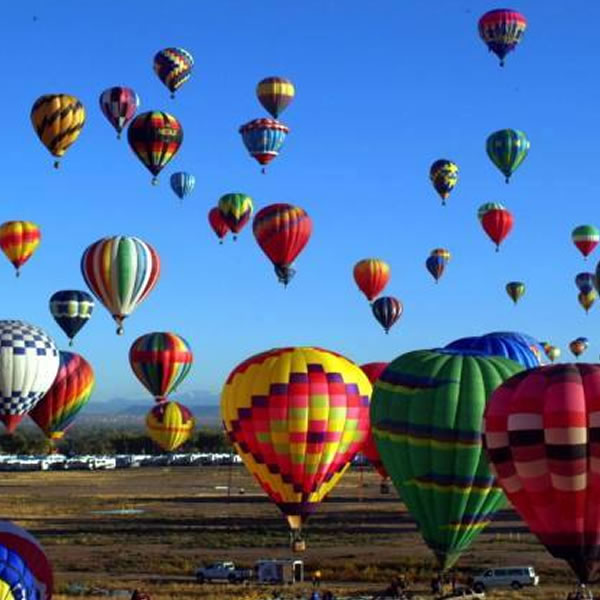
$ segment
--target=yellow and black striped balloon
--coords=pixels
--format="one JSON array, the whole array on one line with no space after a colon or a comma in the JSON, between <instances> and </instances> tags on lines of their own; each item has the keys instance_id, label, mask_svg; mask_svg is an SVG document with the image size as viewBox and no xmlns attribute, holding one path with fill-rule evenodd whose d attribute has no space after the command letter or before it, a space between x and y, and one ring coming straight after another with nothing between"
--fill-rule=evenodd
<instances>
[{"instance_id":1,"label":"yellow and black striped balloon","mask_svg":"<svg viewBox=\"0 0 600 600\"><path fill-rule=\"evenodd\" d=\"M41 96L34 104L31 111L31 118L36 134L52 155L58 158L62 157L66 151L77 139L85 122L86 113L82 104L76 97L65 94L50 94ZM58 167L58 159L53 166Z\"/></svg>"}]
</instances>

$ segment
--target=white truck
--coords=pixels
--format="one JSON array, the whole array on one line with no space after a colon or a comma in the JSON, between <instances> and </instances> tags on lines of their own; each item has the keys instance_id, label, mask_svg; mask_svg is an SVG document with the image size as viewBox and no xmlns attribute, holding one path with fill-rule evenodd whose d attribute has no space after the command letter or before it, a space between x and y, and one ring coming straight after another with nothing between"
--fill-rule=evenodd
<instances>
[{"instance_id":1,"label":"white truck","mask_svg":"<svg viewBox=\"0 0 600 600\"><path fill-rule=\"evenodd\" d=\"M221 561L204 565L197 569L195 575L198 583L202 583L214 581L227 581L231 583L240 583L251 579L253 574L251 569L246 569L236 568L234 563L229 561Z\"/></svg>"},{"instance_id":2,"label":"white truck","mask_svg":"<svg viewBox=\"0 0 600 600\"><path fill-rule=\"evenodd\" d=\"M301 583L304 579L304 568L302 560L284 559L261 559L255 563L254 569L257 582L262 583L286 584Z\"/></svg>"}]
</instances>

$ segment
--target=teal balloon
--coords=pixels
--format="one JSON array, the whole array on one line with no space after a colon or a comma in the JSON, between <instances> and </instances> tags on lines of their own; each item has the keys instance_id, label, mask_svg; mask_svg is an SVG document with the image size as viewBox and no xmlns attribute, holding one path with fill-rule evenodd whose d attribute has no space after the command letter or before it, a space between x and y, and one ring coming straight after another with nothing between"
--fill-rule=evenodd
<instances>
[{"instance_id":1,"label":"teal balloon","mask_svg":"<svg viewBox=\"0 0 600 600\"><path fill-rule=\"evenodd\" d=\"M489 157L499 170L505 175L507 184L509 182L509 178L522 163L526 157L530 148L530 142L522 131L507 129L497 131L489 136L486 143L486 150Z\"/></svg>"}]
</instances>

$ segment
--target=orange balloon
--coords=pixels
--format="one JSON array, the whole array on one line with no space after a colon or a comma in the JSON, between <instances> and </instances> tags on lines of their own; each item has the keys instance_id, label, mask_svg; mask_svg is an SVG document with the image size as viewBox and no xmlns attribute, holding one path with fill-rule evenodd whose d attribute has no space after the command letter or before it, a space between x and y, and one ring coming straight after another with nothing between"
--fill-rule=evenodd
<instances>
[{"instance_id":1,"label":"orange balloon","mask_svg":"<svg viewBox=\"0 0 600 600\"><path fill-rule=\"evenodd\" d=\"M355 281L359 288L371 303L383 290L389 281L390 273L390 268L388 264L382 260L374 258L360 260L354 267L353 273Z\"/></svg>"}]
</instances>

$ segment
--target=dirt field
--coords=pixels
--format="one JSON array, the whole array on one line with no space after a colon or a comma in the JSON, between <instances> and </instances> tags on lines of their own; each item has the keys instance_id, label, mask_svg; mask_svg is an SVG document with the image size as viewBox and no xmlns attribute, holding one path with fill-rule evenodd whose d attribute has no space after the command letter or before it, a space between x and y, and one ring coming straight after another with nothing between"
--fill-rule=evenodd
<instances>
[{"instance_id":1,"label":"dirt field","mask_svg":"<svg viewBox=\"0 0 600 600\"><path fill-rule=\"evenodd\" d=\"M250 568L258 558L290 557L287 527L277 508L269 502L243 467L205 467L144 468L97 472L64 472L2 473L0 507L2 516L30 530L41 541L55 566L57 594L66 597L74 594L77 586L129 590L139 586L154 597L269 598L270 591L249 586L238 587L223 585L199 586L190 577L201 560L229 559ZM390 495L380 495L378 474L369 470L348 473L321 508L309 521L305 531L307 550L302 554L308 575L318 566L323 573L323 585L342 595L372 594L385 588L394 574L405 573L412 579L414 593L426 595L434 561L418 535L414 523L392 489ZM460 560L461 577L490 565L515 564L534 564L545 585L538 590L505 597L563 597L572 578L566 566L550 557L512 511L503 511ZM127 515L99 514L95 511L135 509L143 512ZM307 593L309 585L285 593L291 598ZM228 497L227 486L230 478L233 490Z\"/></svg>"}]
</instances>

